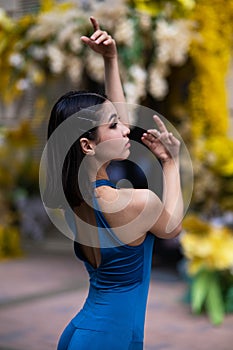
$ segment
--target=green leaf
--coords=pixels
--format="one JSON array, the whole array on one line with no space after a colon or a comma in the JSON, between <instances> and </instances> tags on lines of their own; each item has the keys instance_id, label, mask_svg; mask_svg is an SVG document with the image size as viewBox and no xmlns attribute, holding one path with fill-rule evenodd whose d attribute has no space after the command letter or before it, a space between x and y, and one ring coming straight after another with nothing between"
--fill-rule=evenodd
<instances>
[{"instance_id":1,"label":"green leaf","mask_svg":"<svg viewBox=\"0 0 233 350\"><path fill-rule=\"evenodd\" d=\"M210 272L205 270L201 270L195 277L192 284L191 289L191 301L192 311L195 313L199 313L202 311L202 307L206 298L208 291L210 276Z\"/></svg>"},{"instance_id":2,"label":"green leaf","mask_svg":"<svg viewBox=\"0 0 233 350\"><path fill-rule=\"evenodd\" d=\"M222 323L224 316L224 305L222 293L220 286L220 282L217 274L213 273L210 280L209 284L209 288L206 300L206 307L207 313L210 318L211 322L215 325L218 325Z\"/></svg>"},{"instance_id":3,"label":"green leaf","mask_svg":"<svg viewBox=\"0 0 233 350\"><path fill-rule=\"evenodd\" d=\"M229 288L226 295L226 303L225 308L226 306L226 312L231 313L229 312L233 312L233 286Z\"/></svg>"}]
</instances>

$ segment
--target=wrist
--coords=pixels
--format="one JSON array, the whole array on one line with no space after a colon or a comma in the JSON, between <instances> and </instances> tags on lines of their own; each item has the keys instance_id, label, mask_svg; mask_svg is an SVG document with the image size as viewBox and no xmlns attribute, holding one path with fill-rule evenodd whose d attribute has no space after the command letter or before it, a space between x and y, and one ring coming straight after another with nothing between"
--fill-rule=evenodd
<instances>
[{"instance_id":1,"label":"wrist","mask_svg":"<svg viewBox=\"0 0 233 350\"><path fill-rule=\"evenodd\" d=\"M162 166L164 167L172 165L177 165L175 166L179 165L179 156L176 156L176 157L165 159L167 160L161 160Z\"/></svg>"},{"instance_id":2,"label":"wrist","mask_svg":"<svg viewBox=\"0 0 233 350\"><path fill-rule=\"evenodd\" d=\"M118 60L118 55L116 54L112 55L109 56L107 55L108 56L103 56L104 62L107 63L117 62Z\"/></svg>"}]
</instances>

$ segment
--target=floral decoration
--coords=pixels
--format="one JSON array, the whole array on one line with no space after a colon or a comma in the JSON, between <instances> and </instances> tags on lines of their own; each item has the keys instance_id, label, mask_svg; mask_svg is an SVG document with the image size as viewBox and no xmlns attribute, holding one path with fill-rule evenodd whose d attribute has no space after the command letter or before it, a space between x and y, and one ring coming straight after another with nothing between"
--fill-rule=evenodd
<instances>
[{"instance_id":1,"label":"floral decoration","mask_svg":"<svg viewBox=\"0 0 233 350\"><path fill-rule=\"evenodd\" d=\"M0 87L6 100L34 86L43 84L49 75L55 75L67 74L71 81L78 86L81 82L84 67L82 59L85 55L85 66L92 79L98 82L103 82L103 63L100 57L86 50L79 39L82 34L89 34L90 28L87 12L71 3L63 3L55 6L43 3L42 11L36 16L27 16L15 21L9 18L1 11L0 25L1 35L5 37L11 35L2 53L6 59L0 65L5 70L5 79L10 89L10 93L4 90L3 83ZM163 99L168 91L167 79L170 65L183 65L188 56L189 47L193 34L193 24L191 20L174 16L175 10L166 11L156 19L152 19L144 13L130 10L126 1L119 4L107 9L108 15L106 21L106 8L101 6L93 8L94 14L105 27L114 37L118 44L122 68L125 73L122 77L129 103L138 103L145 94L147 86L154 98ZM147 70L145 59L141 53L146 50L151 50L151 61ZM150 37L150 41L144 40L146 35ZM153 42L157 43L153 48Z\"/></svg>"},{"instance_id":2,"label":"floral decoration","mask_svg":"<svg viewBox=\"0 0 233 350\"><path fill-rule=\"evenodd\" d=\"M190 286L190 295L192 311L198 314L205 310L210 318L211 322L216 325L221 324L225 313L233 311L233 231L226 227L217 227L201 219L194 215L188 215L183 223L185 231L181 238L181 243L184 254L187 260L187 271L189 276Z\"/></svg>"},{"instance_id":3,"label":"floral decoration","mask_svg":"<svg viewBox=\"0 0 233 350\"><path fill-rule=\"evenodd\" d=\"M198 0L190 15L196 21L198 36L191 43L189 54L193 64L195 72L189 88L189 113L191 124L191 135L192 141L190 144L193 153L196 188L194 190L194 196L193 200L197 203L199 208L206 208L206 201L211 202L212 207L216 207L216 202L220 202L219 197L226 198L226 200L221 200L221 206L222 210L232 210L233 204L229 202L229 198L233 196L233 189L229 184L233 178L233 141L228 134L229 126L229 112L227 100L226 79L232 54L233 8L233 3L230 1L225 2L220 0ZM206 181L209 173L210 181Z\"/></svg>"}]
</instances>

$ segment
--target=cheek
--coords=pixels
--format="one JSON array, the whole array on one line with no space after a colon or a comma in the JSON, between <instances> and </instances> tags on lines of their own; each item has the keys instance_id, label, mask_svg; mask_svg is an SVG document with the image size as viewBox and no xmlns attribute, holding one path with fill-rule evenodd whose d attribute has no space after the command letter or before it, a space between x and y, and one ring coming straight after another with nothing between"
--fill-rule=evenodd
<instances>
[{"instance_id":1,"label":"cheek","mask_svg":"<svg viewBox=\"0 0 233 350\"><path fill-rule=\"evenodd\" d=\"M113 138L109 140L102 140L96 147L95 153L97 158L102 161L105 162L115 159L122 158L124 158L128 156L128 151L125 145L125 141L121 138L117 138L113 139ZM127 155L123 154L127 152Z\"/></svg>"},{"instance_id":2,"label":"cheek","mask_svg":"<svg viewBox=\"0 0 233 350\"><path fill-rule=\"evenodd\" d=\"M99 130L99 142L102 142L109 141L122 138L122 135L120 131L119 130L106 128L107 129L102 128L102 130Z\"/></svg>"}]
</instances>

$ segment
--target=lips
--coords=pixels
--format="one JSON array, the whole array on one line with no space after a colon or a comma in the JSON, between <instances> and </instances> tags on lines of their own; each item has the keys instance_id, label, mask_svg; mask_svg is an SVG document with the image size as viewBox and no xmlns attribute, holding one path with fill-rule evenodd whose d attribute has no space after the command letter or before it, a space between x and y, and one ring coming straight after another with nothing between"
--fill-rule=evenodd
<instances>
[{"instance_id":1,"label":"lips","mask_svg":"<svg viewBox=\"0 0 233 350\"><path fill-rule=\"evenodd\" d=\"M125 145L125 147L129 148L131 145L129 140L128 139Z\"/></svg>"}]
</instances>

